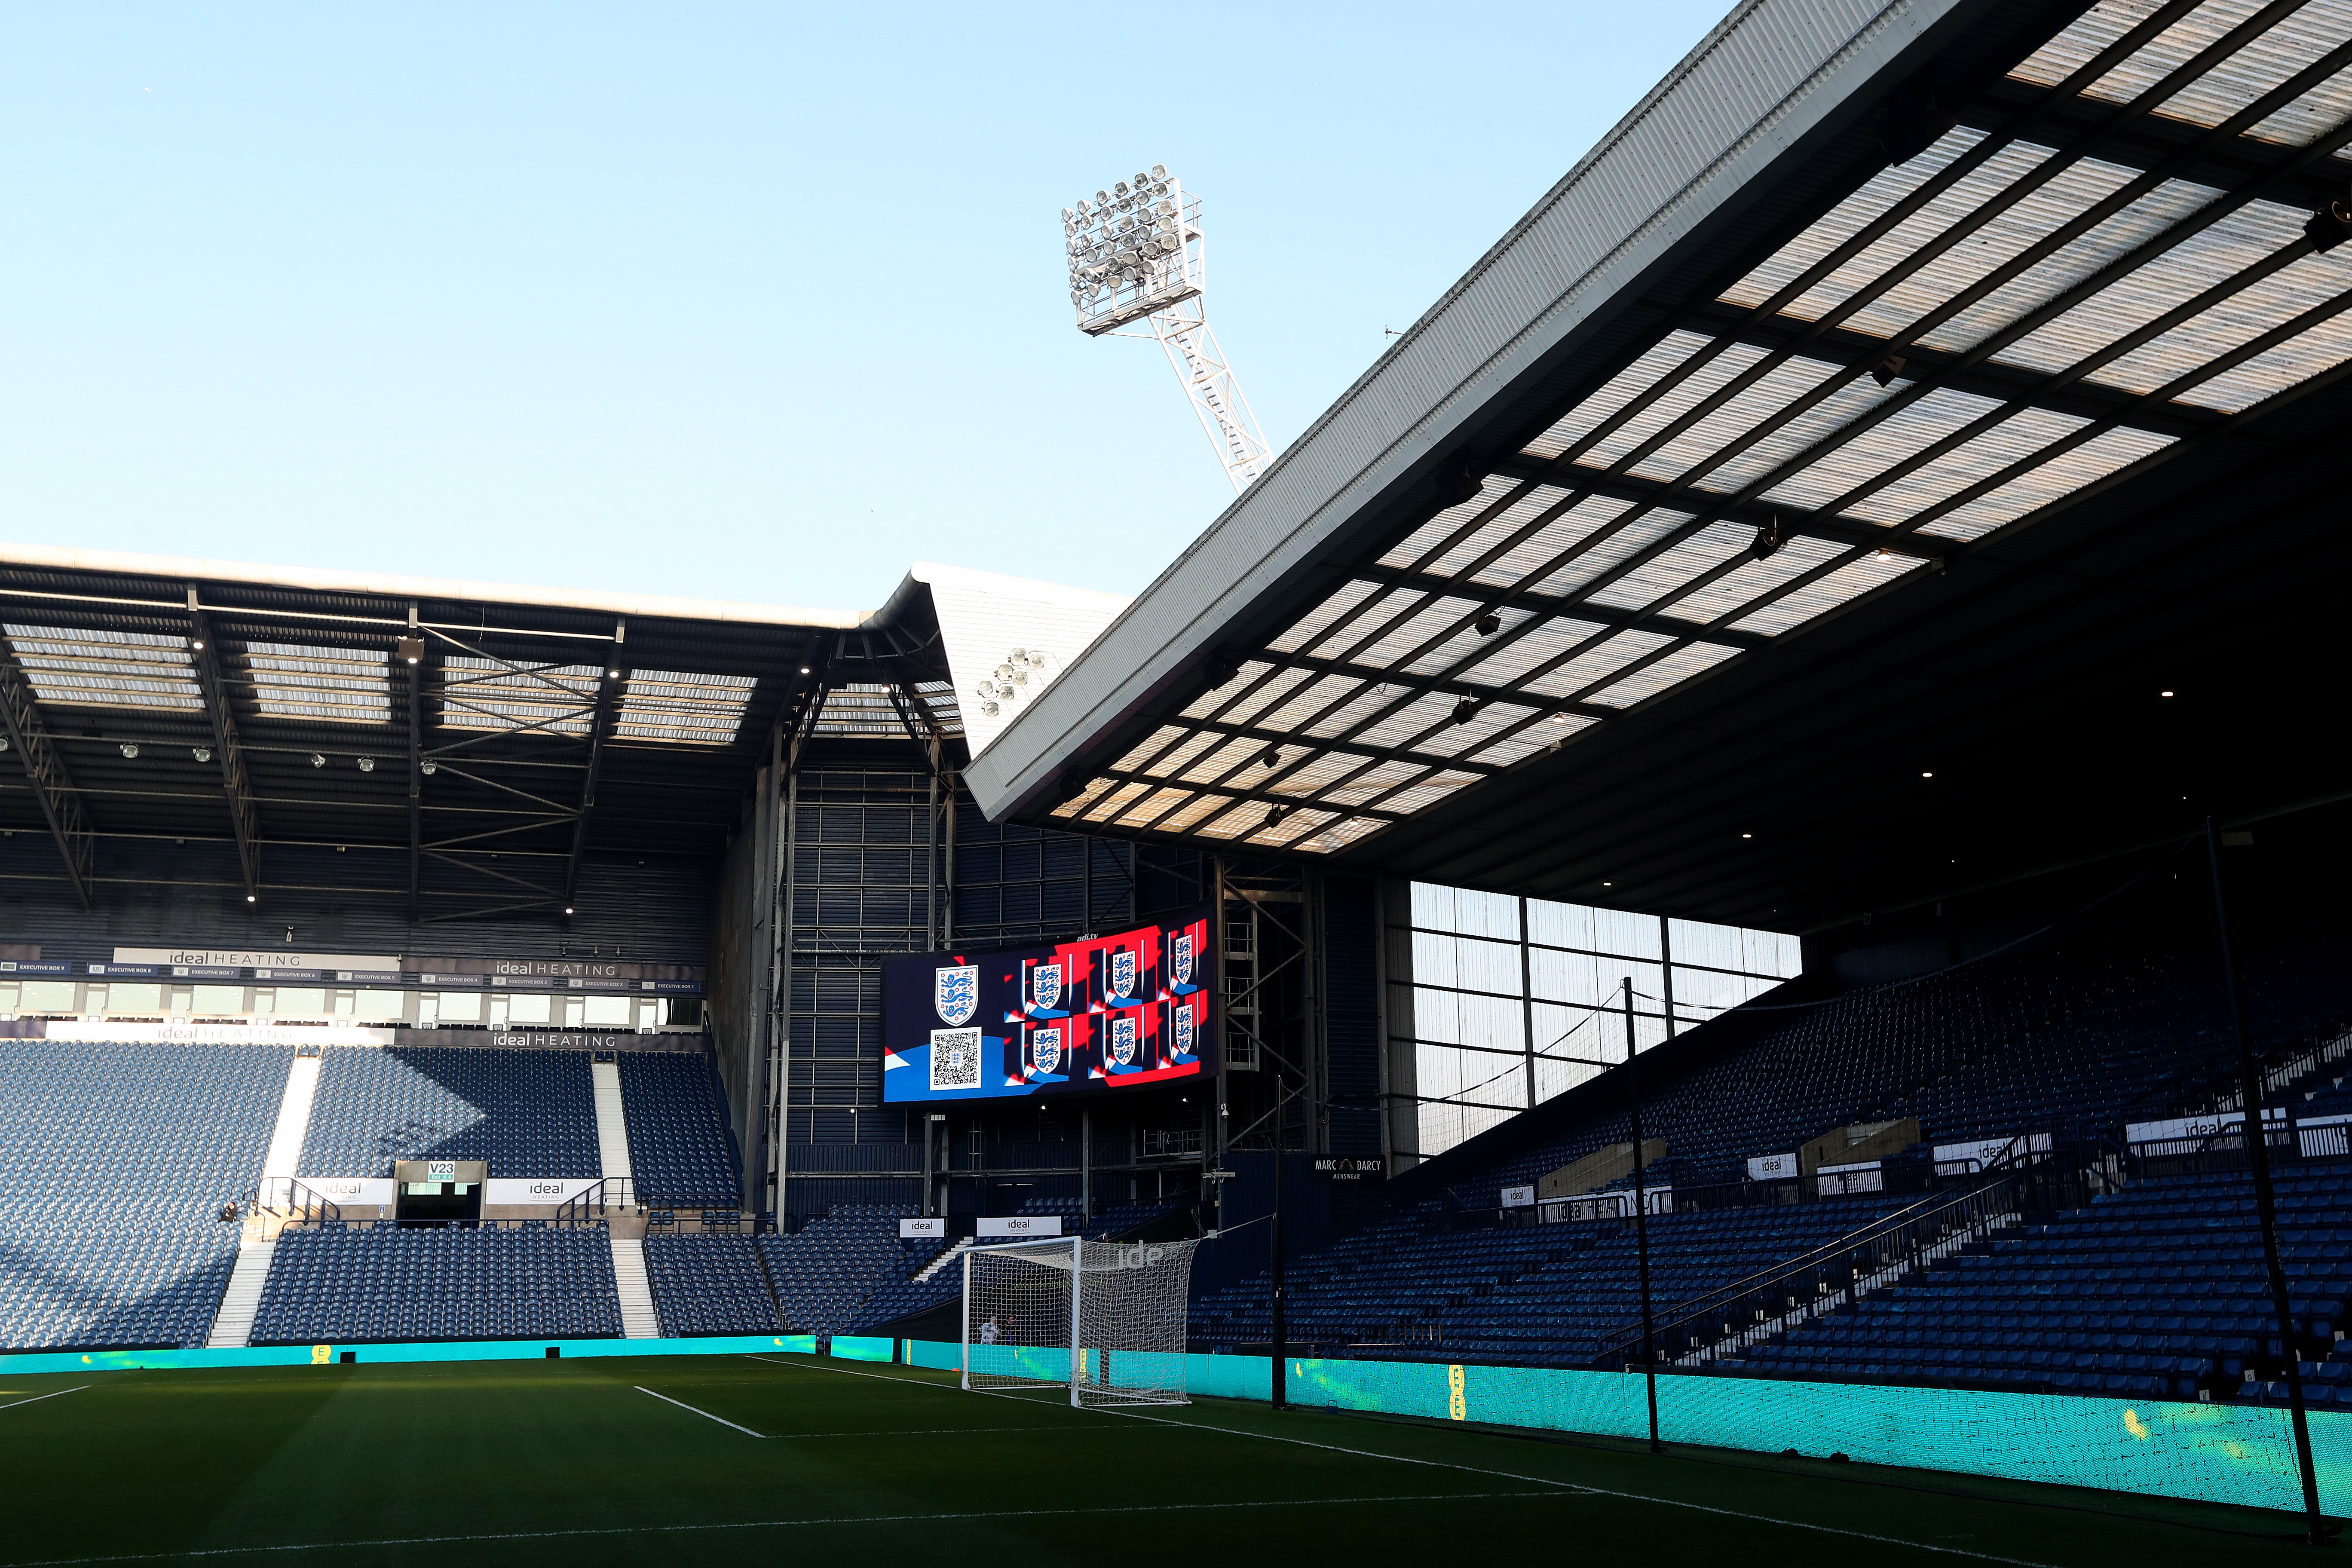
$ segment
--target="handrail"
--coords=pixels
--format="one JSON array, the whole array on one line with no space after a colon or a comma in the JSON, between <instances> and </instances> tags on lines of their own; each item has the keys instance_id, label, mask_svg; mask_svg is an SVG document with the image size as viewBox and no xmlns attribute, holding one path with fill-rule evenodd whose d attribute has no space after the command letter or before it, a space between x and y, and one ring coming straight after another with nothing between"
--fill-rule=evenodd
<instances>
[{"instance_id":1,"label":"handrail","mask_svg":"<svg viewBox=\"0 0 2352 1568\"><path fill-rule=\"evenodd\" d=\"M283 1226L311 1225L342 1221L341 1206L295 1176L268 1177L256 1191L256 1206L274 1215L281 1215Z\"/></svg>"},{"instance_id":2,"label":"handrail","mask_svg":"<svg viewBox=\"0 0 2352 1568\"><path fill-rule=\"evenodd\" d=\"M1675 1331L1704 1317L1718 1316L1745 1299L1762 1295L1800 1276L1814 1272L1853 1254L1935 1222L1939 1237L1949 1233L1947 1217L1967 1208L1982 1208L1989 1195L2010 1197L2021 1174L2001 1175L1950 1199L1934 1194L1804 1253L1685 1302L1659 1316L1651 1335L1653 1357L1665 1353L1662 1348ZM1602 1340L1594 1363L1608 1364L1638 1347L1643 1335L1638 1325L1631 1325Z\"/></svg>"}]
</instances>

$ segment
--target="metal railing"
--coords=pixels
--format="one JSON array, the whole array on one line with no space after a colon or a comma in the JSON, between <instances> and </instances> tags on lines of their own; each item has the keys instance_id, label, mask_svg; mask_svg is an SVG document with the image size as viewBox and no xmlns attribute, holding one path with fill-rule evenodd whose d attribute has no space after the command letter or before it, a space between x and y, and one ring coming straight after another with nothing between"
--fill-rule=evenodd
<instances>
[{"instance_id":1,"label":"metal railing","mask_svg":"<svg viewBox=\"0 0 2352 1568\"><path fill-rule=\"evenodd\" d=\"M296 1177L267 1178L248 1197L250 1208L278 1220L281 1228L300 1226L319 1226L329 1222L342 1223L341 1207Z\"/></svg>"},{"instance_id":2,"label":"metal railing","mask_svg":"<svg viewBox=\"0 0 2352 1568\"><path fill-rule=\"evenodd\" d=\"M632 1177L608 1175L558 1205L553 1222L563 1226L602 1222L611 1213L633 1211L636 1206Z\"/></svg>"},{"instance_id":3,"label":"metal railing","mask_svg":"<svg viewBox=\"0 0 2352 1568\"><path fill-rule=\"evenodd\" d=\"M1812 1250L1657 1313L1652 1353L1660 1363L1702 1364L1790 1329L1809 1318L1843 1305L2022 1216L2022 1174L2000 1177L1954 1197L1933 1194ZM1639 1365L1643 1335L1638 1323L1604 1336L1593 1364L1612 1371Z\"/></svg>"}]
</instances>

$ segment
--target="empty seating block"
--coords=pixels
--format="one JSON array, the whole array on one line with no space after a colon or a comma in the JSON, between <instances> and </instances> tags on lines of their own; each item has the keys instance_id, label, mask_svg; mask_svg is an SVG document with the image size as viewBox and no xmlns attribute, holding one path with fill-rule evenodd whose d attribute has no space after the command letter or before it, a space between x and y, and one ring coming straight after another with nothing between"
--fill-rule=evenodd
<instances>
[{"instance_id":1,"label":"empty seating block","mask_svg":"<svg viewBox=\"0 0 2352 1568\"><path fill-rule=\"evenodd\" d=\"M240 1200L257 1184L293 1053L286 1047L65 1043L0 1040L0 1348L16 1350L202 1344L234 1263L241 1227L218 1217L222 1205Z\"/></svg>"},{"instance_id":2,"label":"empty seating block","mask_svg":"<svg viewBox=\"0 0 2352 1568\"><path fill-rule=\"evenodd\" d=\"M666 1337L774 1333L783 1326L763 1279L754 1239L744 1235L647 1235L644 1246L647 1277Z\"/></svg>"},{"instance_id":3,"label":"empty seating block","mask_svg":"<svg viewBox=\"0 0 2352 1568\"><path fill-rule=\"evenodd\" d=\"M690 1207L740 1207L740 1196L725 1122L709 1061L701 1056L662 1052L624 1053L618 1058L634 1180L641 1200L659 1205Z\"/></svg>"},{"instance_id":4,"label":"empty seating block","mask_svg":"<svg viewBox=\"0 0 2352 1568\"><path fill-rule=\"evenodd\" d=\"M861 1304L878 1289L905 1273L911 1246L898 1238L896 1226L901 1210L892 1205L841 1205L791 1236L763 1236L758 1238L787 1322L799 1331L824 1333L843 1331L863 1318ZM935 1255L937 1243L921 1244Z\"/></svg>"},{"instance_id":5,"label":"empty seating block","mask_svg":"<svg viewBox=\"0 0 2352 1568\"><path fill-rule=\"evenodd\" d=\"M397 1229L388 1224L364 1228L327 1227L289 1230L282 1235L252 1330L254 1343L354 1343L423 1341L617 1337L623 1332L607 1230L603 1225L526 1229Z\"/></svg>"},{"instance_id":6,"label":"empty seating block","mask_svg":"<svg viewBox=\"0 0 2352 1568\"><path fill-rule=\"evenodd\" d=\"M1939 1380L2144 1398L2285 1397L2248 1373L2284 1367L2275 1313L2265 1278L2250 1177L2207 1175L2153 1178L2046 1225L2013 1226L1969 1255L1948 1258L1891 1288L1748 1351L1742 1366L1763 1373ZM2302 1354L2332 1347L2352 1294L2352 1216L2344 1200L2352 1163L2289 1164L2277 1175L2281 1240ZM2315 1404L2335 1405L2347 1365L2332 1360L2312 1363Z\"/></svg>"},{"instance_id":7,"label":"empty seating block","mask_svg":"<svg viewBox=\"0 0 2352 1568\"><path fill-rule=\"evenodd\" d=\"M299 1168L304 1176L389 1176L395 1159L487 1160L493 1176L588 1178L602 1174L589 1058L584 1052L495 1049L340 1047L326 1049Z\"/></svg>"}]
</instances>

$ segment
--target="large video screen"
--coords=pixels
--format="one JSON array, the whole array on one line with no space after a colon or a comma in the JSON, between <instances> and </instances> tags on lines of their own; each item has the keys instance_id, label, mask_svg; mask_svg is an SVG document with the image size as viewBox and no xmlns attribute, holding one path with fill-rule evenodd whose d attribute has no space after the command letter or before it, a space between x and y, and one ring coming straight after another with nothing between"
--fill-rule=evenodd
<instances>
[{"instance_id":1,"label":"large video screen","mask_svg":"<svg viewBox=\"0 0 2352 1568\"><path fill-rule=\"evenodd\" d=\"M938 953L884 965L885 1102L911 1102L1115 1091L1210 1076L1216 1072L1209 916L1205 909L1139 929L1070 942L1006 951Z\"/></svg>"}]
</instances>

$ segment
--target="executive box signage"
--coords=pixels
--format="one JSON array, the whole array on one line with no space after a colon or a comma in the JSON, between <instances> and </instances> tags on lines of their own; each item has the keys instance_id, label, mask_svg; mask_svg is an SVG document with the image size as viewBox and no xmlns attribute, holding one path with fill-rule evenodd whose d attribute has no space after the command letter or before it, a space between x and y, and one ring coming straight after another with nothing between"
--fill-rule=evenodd
<instances>
[{"instance_id":1,"label":"executive box signage","mask_svg":"<svg viewBox=\"0 0 2352 1568\"><path fill-rule=\"evenodd\" d=\"M703 965L629 962L607 959L540 959L378 954L369 955L207 948L193 945L175 948L116 948L109 963L88 965L90 973L168 973L175 978L237 980L247 978L320 981L359 984L497 985L544 989L641 990L661 994L700 994L707 973ZM13 967L26 973L71 973L70 964L44 965L18 959Z\"/></svg>"},{"instance_id":2,"label":"executive box signage","mask_svg":"<svg viewBox=\"0 0 2352 1568\"><path fill-rule=\"evenodd\" d=\"M1313 1162L1315 1173L1335 1181L1381 1181L1383 1176L1383 1162L1381 1158L1318 1157Z\"/></svg>"},{"instance_id":3,"label":"executive box signage","mask_svg":"<svg viewBox=\"0 0 2352 1568\"><path fill-rule=\"evenodd\" d=\"M348 955L265 950L237 950L194 946L175 948L115 948L112 961L121 963L270 971L400 970L403 962L398 955Z\"/></svg>"}]
</instances>

